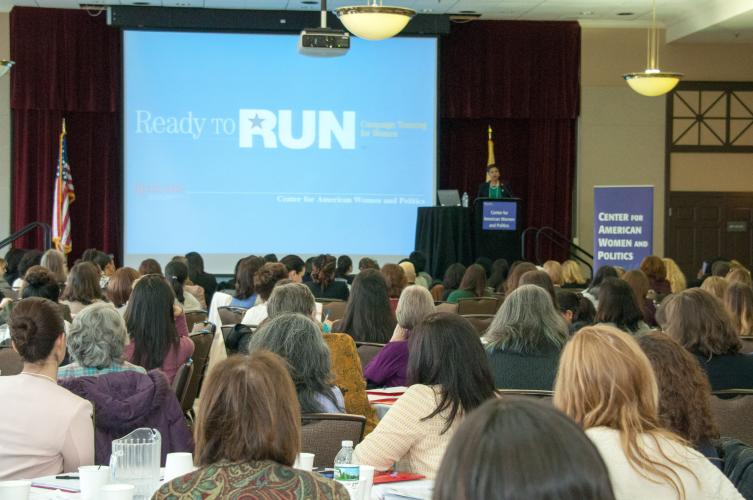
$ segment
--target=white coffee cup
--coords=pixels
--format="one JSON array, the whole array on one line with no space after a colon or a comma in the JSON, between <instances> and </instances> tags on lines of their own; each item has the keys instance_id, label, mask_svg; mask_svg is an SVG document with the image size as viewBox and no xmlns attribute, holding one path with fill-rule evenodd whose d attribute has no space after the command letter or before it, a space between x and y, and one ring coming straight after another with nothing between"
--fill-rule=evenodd
<instances>
[{"instance_id":1,"label":"white coffee cup","mask_svg":"<svg viewBox=\"0 0 753 500\"><path fill-rule=\"evenodd\" d=\"M305 471L311 472L313 469L315 454L311 453L304 453L302 452L297 455L295 463L294 468Z\"/></svg>"},{"instance_id":2,"label":"white coffee cup","mask_svg":"<svg viewBox=\"0 0 753 500\"><path fill-rule=\"evenodd\" d=\"M166 482L191 472L195 469L194 468L192 453L188 452L176 452L167 454L166 458L165 467L164 480Z\"/></svg>"},{"instance_id":3,"label":"white coffee cup","mask_svg":"<svg viewBox=\"0 0 753 500\"><path fill-rule=\"evenodd\" d=\"M81 498L85 500L95 500L99 497L100 489L109 482L109 467L105 466L95 466L82 466L78 468L81 493Z\"/></svg>"},{"instance_id":4,"label":"white coffee cup","mask_svg":"<svg viewBox=\"0 0 753 500\"><path fill-rule=\"evenodd\" d=\"M30 492L31 484L31 480L11 480L7 481L0 481L0 498L4 500L28 500Z\"/></svg>"},{"instance_id":5,"label":"white coffee cup","mask_svg":"<svg viewBox=\"0 0 753 500\"><path fill-rule=\"evenodd\" d=\"M100 491L100 500L132 500L135 492L135 486L130 484L110 484L102 487Z\"/></svg>"},{"instance_id":6,"label":"white coffee cup","mask_svg":"<svg viewBox=\"0 0 753 500\"><path fill-rule=\"evenodd\" d=\"M359 490L361 500L370 500L371 496L371 490L373 486L373 482L375 470L375 467L366 465L360 465Z\"/></svg>"}]
</instances>

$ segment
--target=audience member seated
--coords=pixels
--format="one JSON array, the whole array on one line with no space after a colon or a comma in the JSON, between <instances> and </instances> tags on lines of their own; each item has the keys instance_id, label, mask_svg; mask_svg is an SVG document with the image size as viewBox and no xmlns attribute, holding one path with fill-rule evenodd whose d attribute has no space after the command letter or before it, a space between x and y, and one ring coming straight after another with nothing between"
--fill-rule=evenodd
<instances>
[{"instance_id":1,"label":"audience member seated","mask_svg":"<svg viewBox=\"0 0 753 500\"><path fill-rule=\"evenodd\" d=\"M379 271L380 269L379 265L377 261L371 258L367 257L363 257L363 258L359 260L359 272L363 271L367 269L371 269Z\"/></svg>"},{"instance_id":2,"label":"audience member seated","mask_svg":"<svg viewBox=\"0 0 753 500\"><path fill-rule=\"evenodd\" d=\"M72 317L73 317L85 307L93 303L105 300L100 285L100 272L96 265L90 262L83 261L74 265L68 277L68 281L66 287L61 296L61 303L69 307Z\"/></svg>"},{"instance_id":3,"label":"audience member seated","mask_svg":"<svg viewBox=\"0 0 753 500\"><path fill-rule=\"evenodd\" d=\"M187 277L183 283L183 289L192 295L199 303L201 310L207 310L207 303L204 290L201 286L193 283L188 275L189 274L189 260L184 256L177 255L170 260L179 262L185 266L187 271Z\"/></svg>"},{"instance_id":4,"label":"audience member seated","mask_svg":"<svg viewBox=\"0 0 753 500\"><path fill-rule=\"evenodd\" d=\"M730 285L734 283L741 283L749 287L753 287L753 280L751 277L751 273L747 269L741 268L731 269L730 273L725 277L725 278Z\"/></svg>"},{"instance_id":5,"label":"audience member seated","mask_svg":"<svg viewBox=\"0 0 753 500\"><path fill-rule=\"evenodd\" d=\"M466 271L466 267L460 263L454 263L449 266L445 272L442 283L444 288L442 300L446 301L450 294L459 288L461 282Z\"/></svg>"},{"instance_id":6,"label":"audience member seated","mask_svg":"<svg viewBox=\"0 0 753 500\"><path fill-rule=\"evenodd\" d=\"M58 379L86 376L96 376L112 372L135 371L146 374L145 368L134 365L123 359L123 354L128 338L125 322L119 312L110 304L101 302L91 305L84 309L76 316L69 329L67 341L68 352L72 358L73 362L58 369Z\"/></svg>"},{"instance_id":7,"label":"audience member seated","mask_svg":"<svg viewBox=\"0 0 753 500\"><path fill-rule=\"evenodd\" d=\"M405 276L406 286L415 285L417 277L414 266L409 260L405 259L398 264L403 270Z\"/></svg>"},{"instance_id":8,"label":"audience member seated","mask_svg":"<svg viewBox=\"0 0 753 500\"><path fill-rule=\"evenodd\" d=\"M186 265L181 262L176 260L171 260L165 267L165 277L172 287L178 302L184 312L195 312L203 309L197 298L185 289L184 285L188 278L188 269Z\"/></svg>"},{"instance_id":9,"label":"audience member seated","mask_svg":"<svg viewBox=\"0 0 753 500\"><path fill-rule=\"evenodd\" d=\"M5 259L0 258L0 299L5 298L12 298L14 293L12 288L6 279L7 267L7 263Z\"/></svg>"},{"instance_id":10,"label":"audience member seated","mask_svg":"<svg viewBox=\"0 0 753 500\"><path fill-rule=\"evenodd\" d=\"M486 274L483 267L477 264L473 264L466 269L458 289L451 293L447 298L447 302L452 303L457 303L460 299L481 297L490 295L486 288Z\"/></svg>"},{"instance_id":11,"label":"audience member seated","mask_svg":"<svg viewBox=\"0 0 753 500\"><path fill-rule=\"evenodd\" d=\"M162 270L161 266L158 261L152 258L147 258L140 263L138 271L140 275L157 274L162 275Z\"/></svg>"},{"instance_id":12,"label":"audience member seated","mask_svg":"<svg viewBox=\"0 0 753 500\"><path fill-rule=\"evenodd\" d=\"M18 277L22 276L18 270L18 266L23 256L27 251L26 249L14 248L10 248L5 256L6 265L5 278L8 283L12 285Z\"/></svg>"},{"instance_id":13,"label":"audience member seated","mask_svg":"<svg viewBox=\"0 0 753 500\"><path fill-rule=\"evenodd\" d=\"M502 258L493 261L491 274L487 282L487 286L492 290L496 292L500 292L509 273L509 265L506 259Z\"/></svg>"},{"instance_id":14,"label":"audience member seated","mask_svg":"<svg viewBox=\"0 0 753 500\"><path fill-rule=\"evenodd\" d=\"M94 254L92 262L100 269L100 288L105 289L109 281L116 269L113 256L102 251L96 250Z\"/></svg>"},{"instance_id":15,"label":"audience member seated","mask_svg":"<svg viewBox=\"0 0 753 500\"><path fill-rule=\"evenodd\" d=\"M646 275L649 280L649 285L650 289L655 291L657 295L662 296L672 293L671 286L667 279L667 270L663 260L657 256L652 255L644 258L641 263L640 268Z\"/></svg>"},{"instance_id":16,"label":"audience member seated","mask_svg":"<svg viewBox=\"0 0 753 500\"><path fill-rule=\"evenodd\" d=\"M484 339L487 343L486 350L497 388L518 389L552 390L561 350L568 338L568 327L561 314L555 309L547 292L542 288L535 285L521 285L506 298L487 330Z\"/></svg>"},{"instance_id":17,"label":"audience member seated","mask_svg":"<svg viewBox=\"0 0 753 500\"><path fill-rule=\"evenodd\" d=\"M18 264L18 270L19 276L12 284L12 288L18 292L20 297L22 294L23 288L26 284L24 277L26 273L31 267L40 265L42 256L43 255L41 251L35 249L33 250L27 250L23 255Z\"/></svg>"},{"instance_id":18,"label":"audience member seated","mask_svg":"<svg viewBox=\"0 0 753 500\"><path fill-rule=\"evenodd\" d=\"M176 452L193 452L193 444L186 420L179 402L164 373L159 370L152 370L148 374L133 371L105 373L98 376L82 376L63 379L59 382L61 386L92 403L95 411L95 464L108 465L112 449L112 441L142 427L155 428L161 433L161 464L165 464L166 454Z\"/></svg>"},{"instance_id":19,"label":"audience member seated","mask_svg":"<svg viewBox=\"0 0 753 500\"><path fill-rule=\"evenodd\" d=\"M563 281L562 288L572 288L583 289L588 283L579 264L575 260L569 259L562 263L562 277Z\"/></svg>"},{"instance_id":20,"label":"audience member seated","mask_svg":"<svg viewBox=\"0 0 753 500\"><path fill-rule=\"evenodd\" d=\"M330 333L322 335L329 348L332 371L335 377L334 381L344 394L345 408L347 413L365 416L367 420L364 434L370 433L375 427L377 423L377 416L375 411L369 404L361 362L357 352L355 343L351 337L344 333ZM268 302L268 314L271 319L286 313L298 313L317 321L316 314L315 300L309 288L300 282L275 286ZM375 272L379 271L370 270L365 273Z\"/></svg>"},{"instance_id":21,"label":"audience member seated","mask_svg":"<svg viewBox=\"0 0 753 500\"><path fill-rule=\"evenodd\" d=\"M713 391L729 389L753 389L753 357L740 353L742 345L730 315L720 300L701 289L689 289L667 298L657 313L657 319L663 331L696 356L701 366L707 374Z\"/></svg>"},{"instance_id":22,"label":"audience member seated","mask_svg":"<svg viewBox=\"0 0 753 500\"><path fill-rule=\"evenodd\" d=\"M389 297L391 299L398 299L403 290L407 285L407 279L404 270L398 264L389 263L382 266L381 272L387 284Z\"/></svg>"},{"instance_id":23,"label":"audience member seated","mask_svg":"<svg viewBox=\"0 0 753 500\"><path fill-rule=\"evenodd\" d=\"M657 325L655 318L656 308L653 301L649 296L650 286L649 281L644 272L639 269L635 269L627 272L620 278L627 283L633 291L637 303L642 311L644 320L647 325L654 327Z\"/></svg>"},{"instance_id":24,"label":"audience member seated","mask_svg":"<svg viewBox=\"0 0 753 500\"><path fill-rule=\"evenodd\" d=\"M207 304L211 304L213 295L217 288L217 281L214 275L205 272L203 258L198 252L190 252L185 255L188 261L189 278L193 284L201 286L204 291L204 296Z\"/></svg>"},{"instance_id":25,"label":"audience member seated","mask_svg":"<svg viewBox=\"0 0 753 500\"><path fill-rule=\"evenodd\" d=\"M665 265L666 271L666 278L670 285L671 293L679 293L687 288L687 281L684 274L675 261L671 258L666 257L662 259Z\"/></svg>"},{"instance_id":26,"label":"audience member seated","mask_svg":"<svg viewBox=\"0 0 753 500\"><path fill-rule=\"evenodd\" d=\"M527 272L521 276L518 285L521 286L527 284L539 286L546 291L549 295L555 308L558 309L557 296L556 298L555 288L549 274L545 271L536 270Z\"/></svg>"},{"instance_id":27,"label":"audience member seated","mask_svg":"<svg viewBox=\"0 0 753 500\"><path fill-rule=\"evenodd\" d=\"M608 278L618 278L618 274L614 267L606 265L603 265L597 270L588 288L583 292L583 296L591 300L597 310L598 308L598 299L601 286L604 280Z\"/></svg>"},{"instance_id":28,"label":"audience member seated","mask_svg":"<svg viewBox=\"0 0 753 500\"><path fill-rule=\"evenodd\" d=\"M31 267L25 274L26 285L23 291L22 298L37 297L46 298L57 304L65 321L69 323L72 318L68 307L59 303L60 290L60 286L55 276L46 268L40 265Z\"/></svg>"},{"instance_id":29,"label":"audience member seated","mask_svg":"<svg viewBox=\"0 0 753 500\"><path fill-rule=\"evenodd\" d=\"M67 280L68 270L66 258L64 254L60 251L55 249L48 249L43 255L40 261L40 265L48 269L52 274L56 282L63 289Z\"/></svg>"},{"instance_id":30,"label":"audience member seated","mask_svg":"<svg viewBox=\"0 0 753 500\"><path fill-rule=\"evenodd\" d=\"M595 319L596 323L612 326L636 336L648 333L652 329L645 323L643 313L637 302L634 292L628 283L618 278L610 278L603 281L600 288L598 305Z\"/></svg>"},{"instance_id":31,"label":"audience member seated","mask_svg":"<svg viewBox=\"0 0 753 500\"><path fill-rule=\"evenodd\" d=\"M267 302L277 282L288 277L288 272L284 265L280 263L267 262L257 271L254 277L254 289L257 295L256 305L250 308L245 314L241 322L246 325L259 325L268 317Z\"/></svg>"},{"instance_id":32,"label":"audience member seated","mask_svg":"<svg viewBox=\"0 0 753 500\"><path fill-rule=\"evenodd\" d=\"M637 341L652 365L659 389L659 416L663 426L683 438L721 469L722 462L711 440L719 438L719 433L711 407L711 389L708 379L695 358L685 349L665 334L657 332L640 337Z\"/></svg>"},{"instance_id":33,"label":"audience member seated","mask_svg":"<svg viewBox=\"0 0 753 500\"><path fill-rule=\"evenodd\" d=\"M123 267L118 269L108 283L106 290L107 299L118 309L121 314L125 314L125 309L133 288L133 284L140 276L138 271L129 267Z\"/></svg>"},{"instance_id":34,"label":"audience member seated","mask_svg":"<svg viewBox=\"0 0 753 500\"><path fill-rule=\"evenodd\" d=\"M459 316L449 313L432 313L416 326L410 338L408 377L410 386L381 420L374 431L356 446L353 459L357 463L371 465L378 470L386 470L399 461L407 466L408 470L431 478L435 477L446 448L465 416L495 394L494 381L476 332L471 323Z\"/></svg>"},{"instance_id":35,"label":"audience member seated","mask_svg":"<svg viewBox=\"0 0 753 500\"><path fill-rule=\"evenodd\" d=\"M257 256L250 256L241 260L238 265L235 278L235 284L236 286L235 293L229 305L233 307L238 307L248 309L252 307L256 304L258 297L254 284L254 278L257 272L265 263L263 259Z\"/></svg>"},{"instance_id":36,"label":"audience member seated","mask_svg":"<svg viewBox=\"0 0 753 500\"><path fill-rule=\"evenodd\" d=\"M607 468L598 451L582 430L563 414L545 403L525 399L503 398L486 401L466 419L453 437L442 461L433 490L433 500L483 499L488 500L615 500Z\"/></svg>"},{"instance_id":37,"label":"audience member seated","mask_svg":"<svg viewBox=\"0 0 753 500\"><path fill-rule=\"evenodd\" d=\"M336 259L331 255L321 254L313 261L312 266L311 281L306 284L317 299L330 299L347 300L349 296L349 291L347 283L340 281L335 281L335 277Z\"/></svg>"},{"instance_id":38,"label":"audience member seated","mask_svg":"<svg viewBox=\"0 0 753 500\"><path fill-rule=\"evenodd\" d=\"M343 281L348 283L352 282L353 278L352 272L353 268L353 264L352 260L349 256L345 255L341 255L337 260L336 265L335 280L339 281Z\"/></svg>"},{"instance_id":39,"label":"audience member seated","mask_svg":"<svg viewBox=\"0 0 753 500\"><path fill-rule=\"evenodd\" d=\"M553 260L549 260L542 265L543 269L549 276L553 285L553 286L560 287L564 284L562 273L562 267L560 263Z\"/></svg>"},{"instance_id":40,"label":"audience member seated","mask_svg":"<svg viewBox=\"0 0 753 500\"><path fill-rule=\"evenodd\" d=\"M305 272L305 267L304 262L298 255L287 255L280 260L280 261L286 268L288 272L288 278L295 283L301 283Z\"/></svg>"},{"instance_id":41,"label":"audience member seated","mask_svg":"<svg viewBox=\"0 0 753 500\"><path fill-rule=\"evenodd\" d=\"M512 264L510 271L507 279L504 284L504 291L506 295L510 294L519 286L519 282L522 275L530 271L535 271L539 269L532 263L523 261L519 261Z\"/></svg>"},{"instance_id":42,"label":"audience member seated","mask_svg":"<svg viewBox=\"0 0 753 500\"><path fill-rule=\"evenodd\" d=\"M125 349L125 359L148 370L160 368L167 376L171 383L178 370L190 357L194 349L193 343L187 336L187 328L182 336L176 327L174 304L175 297L171 287L161 275L151 274L142 277L136 282L126 308L125 317L128 332L131 340Z\"/></svg>"},{"instance_id":43,"label":"audience member seated","mask_svg":"<svg viewBox=\"0 0 753 500\"><path fill-rule=\"evenodd\" d=\"M359 273L353 283L350 297L347 303L343 319L335 322L332 326L332 331L346 333L356 341L365 342L386 343L393 333L396 325L396 320L390 305L387 282L381 273L375 270L364 270Z\"/></svg>"},{"instance_id":44,"label":"audience member seated","mask_svg":"<svg viewBox=\"0 0 753 500\"><path fill-rule=\"evenodd\" d=\"M0 377L0 399L7 405L0 423L0 480L26 479L65 472L76 472L79 466L94 464L94 434L92 422L92 405L87 401L58 386L57 381L58 366L65 356L66 342L63 319L56 304L44 298L29 298L21 301L14 307L9 323L13 347L24 361L23 372L18 375Z\"/></svg>"},{"instance_id":45,"label":"audience member seated","mask_svg":"<svg viewBox=\"0 0 753 500\"><path fill-rule=\"evenodd\" d=\"M709 293L718 299L723 301L727 289L730 283L722 277L716 276L710 276L704 280L700 287L703 290Z\"/></svg>"},{"instance_id":46,"label":"audience member seated","mask_svg":"<svg viewBox=\"0 0 753 500\"><path fill-rule=\"evenodd\" d=\"M286 313L269 320L251 337L248 348L250 354L261 351L270 351L280 356L287 361L290 373L296 388L302 413L342 413L346 410L341 390L332 383L333 377L329 350L323 339L320 329L312 319L301 314Z\"/></svg>"},{"instance_id":47,"label":"audience member seated","mask_svg":"<svg viewBox=\"0 0 753 500\"><path fill-rule=\"evenodd\" d=\"M166 482L153 496L153 500L163 500L181 498L283 498L349 500L349 495L343 486L318 474L294 469L293 465L301 448L301 416L294 385L282 359L271 353L266 352L245 356L234 356L218 364L210 374L204 386L195 428L196 447L194 456L198 470Z\"/></svg>"},{"instance_id":48,"label":"audience member seated","mask_svg":"<svg viewBox=\"0 0 753 500\"><path fill-rule=\"evenodd\" d=\"M560 311L567 324L571 333L578 331L581 327L592 325L595 319L596 312L592 302L586 298L580 293L565 289L561 289L556 291Z\"/></svg>"},{"instance_id":49,"label":"audience member seated","mask_svg":"<svg viewBox=\"0 0 753 500\"><path fill-rule=\"evenodd\" d=\"M724 303L732 318L736 330L740 336L749 336L753 335L753 288L741 282L736 282L729 285L725 293Z\"/></svg>"},{"instance_id":50,"label":"audience member seated","mask_svg":"<svg viewBox=\"0 0 753 500\"><path fill-rule=\"evenodd\" d=\"M407 382L407 369L409 354L409 340L413 330L425 316L434 312L434 303L431 295L426 288L415 284L404 289L399 300L396 312L397 323L391 339L364 369L364 376L371 385L383 387L405 386Z\"/></svg>"},{"instance_id":51,"label":"audience member seated","mask_svg":"<svg viewBox=\"0 0 753 500\"><path fill-rule=\"evenodd\" d=\"M414 251L409 255L409 259L412 263L417 276L416 280L416 284L423 286L427 289L431 287L433 281L431 275L426 271L427 259L424 253L420 251Z\"/></svg>"},{"instance_id":52,"label":"audience member seated","mask_svg":"<svg viewBox=\"0 0 753 500\"><path fill-rule=\"evenodd\" d=\"M567 344L561 356L554 397L554 405L581 426L598 449L607 466L617 500L680 498L693 499L743 499L725 475L700 453L686 445L684 439L663 427L658 414L659 392L651 364L634 339L629 335L613 327L597 326L581 329Z\"/></svg>"}]
</instances>

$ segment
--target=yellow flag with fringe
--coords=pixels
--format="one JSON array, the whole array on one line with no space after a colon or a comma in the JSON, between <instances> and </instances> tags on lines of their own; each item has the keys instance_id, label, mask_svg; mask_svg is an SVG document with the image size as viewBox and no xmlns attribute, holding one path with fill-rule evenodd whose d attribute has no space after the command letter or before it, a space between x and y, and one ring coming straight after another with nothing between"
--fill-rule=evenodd
<instances>
[{"instance_id":1,"label":"yellow flag with fringe","mask_svg":"<svg viewBox=\"0 0 753 500\"><path fill-rule=\"evenodd\" d=\"M488 129L488 150L487 167L490 165L495 164L494 143L492 137L492 128L489 124ZM488 173L486 175L486 182L489 182L490 179Z\"/></svg>"}]
</instances>

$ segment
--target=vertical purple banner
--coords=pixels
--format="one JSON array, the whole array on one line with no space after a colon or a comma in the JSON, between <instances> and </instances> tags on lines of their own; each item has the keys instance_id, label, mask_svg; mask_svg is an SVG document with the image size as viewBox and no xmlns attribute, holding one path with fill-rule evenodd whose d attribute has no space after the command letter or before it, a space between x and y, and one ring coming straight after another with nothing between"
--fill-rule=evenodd
<instances>
[{"instance_id":1,"label":"vertical purple banner","mask_svg":"<svg viewBox=\"0 0 753 500\"><path fill-rule=\"evenodd\" d=\"M650 186L596 186L594 190L594 271L603 265L620 266L628 270L638 268L643 258L653 253L653 210L654 188Z\"/></svg>"}]
</instances>

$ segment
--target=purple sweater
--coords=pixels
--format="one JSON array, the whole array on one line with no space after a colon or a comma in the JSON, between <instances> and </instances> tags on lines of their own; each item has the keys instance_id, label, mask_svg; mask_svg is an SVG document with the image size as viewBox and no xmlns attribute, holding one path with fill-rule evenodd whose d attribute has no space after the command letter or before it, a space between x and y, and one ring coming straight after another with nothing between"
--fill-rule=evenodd
<instances>
[{"instance_id":1,"label":"purple sweater","mask_svg":"<svg viewBox=\"0 0 753 500\"><path fill-rule=\"evenodd\" d=\"M364 369L364 376L372 385L387 387L406 386L407 380L406 374L409 355L407 340L390 342L385 345L376 357L375 356Z\"/></svg>"}]
</instances>

